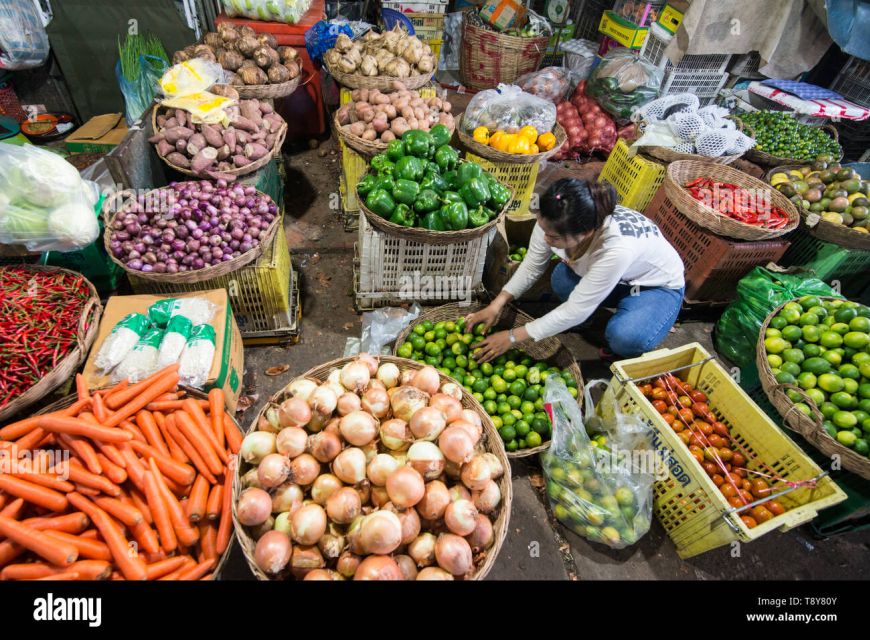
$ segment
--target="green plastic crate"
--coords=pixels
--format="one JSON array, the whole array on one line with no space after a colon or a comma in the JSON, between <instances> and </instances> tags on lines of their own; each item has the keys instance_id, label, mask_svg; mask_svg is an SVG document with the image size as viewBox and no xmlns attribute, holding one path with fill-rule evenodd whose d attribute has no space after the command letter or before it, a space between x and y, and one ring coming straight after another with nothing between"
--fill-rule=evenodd
<instances>
[{"instance_id":1,"label":"green plastic crate","mask_svg":"<svg viewBox=\"0 0 870 640\"><path fill-rule=\"evenodd\" d=\"M781 259L780 265L786 267L801 267L812 271L822 280L830 284L835 280L839 282L839 291L847 297L858 297L870 280L870 251L863 251L848 249L835 244L820 240L811 235L804 228L799 228L788 237L792 244Z\"/></svg>"}]
</instances>

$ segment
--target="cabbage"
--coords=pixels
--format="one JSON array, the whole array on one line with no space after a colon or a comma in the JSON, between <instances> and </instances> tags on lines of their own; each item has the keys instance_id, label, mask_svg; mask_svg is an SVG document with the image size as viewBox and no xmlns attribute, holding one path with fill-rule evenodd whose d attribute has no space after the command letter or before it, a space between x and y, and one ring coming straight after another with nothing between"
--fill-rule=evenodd
<instances>
[{"instance_id":1,"label":"cabbage","mask_svg":"<svg viewBox=\"0 0 870 640\"><path fill-rule=\"evenodd\" d=\"M67 248L55 248L59 251L69 251L86 247L95 241L99 234L99 225L94 210L81 202L73 202L56 207L48 216L47 227L52 239L64 245Z\"/></svg>"},{"instance_id":2,"label":"cabbage","mask_svg":"<svg viewBox=\"0 0 870 640\"><path fill-rule=\"evenodd\" d=\"M6 197L6 204L0 211L0 244L25 244L29 250L34 250L35 245L48 239L48 222L46 212L43 208L35 207L23 201L11 203Z\"/></svg>"},{"instance_id":3,"label":"cabbage","mask_svg":"<svg viewBox=\"0 0 870 640\"><path fill-rule=\"evenodd\" d=\"M39 206L46 208L54 207L73 197L81 197L81 178L77 170L63 158L53 153L39 149L34 149L13 158L6 164L6 184L7 194L14 200L22 199Z\"/></svg>"}]
</instances>

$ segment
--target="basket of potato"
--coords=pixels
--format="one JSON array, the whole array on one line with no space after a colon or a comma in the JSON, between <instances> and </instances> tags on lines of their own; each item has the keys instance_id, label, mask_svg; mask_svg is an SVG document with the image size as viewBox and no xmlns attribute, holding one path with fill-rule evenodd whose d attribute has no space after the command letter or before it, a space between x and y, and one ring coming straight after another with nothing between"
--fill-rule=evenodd
<instances>
[{"instance_id":1,"label":"basket of potato","mask_svg":"<svg viewBox=\"0 0 870 640\"><path fill-rule=\"evenodd\" d=\"M406 131L414 129L428 130L437 124L444 124L453 134L455 125L451 104L444 98L436 97L434 89L410 90L401 81L392 80L391 93L384 93L377 89L354 89L351 94L351 101L338 109L334 117L336 132L348 146L365 156L373 156L386 150L388 143L402 136Z\"/></svg>"},{"instance_id":2,"label":"basket of potato","mask_svg":"<svg viewBox=\"0 0 870 640\"><path fill-rule=\"evenodd\" d=\"M384 92L394 91L391 83L396 79L401 80L407 89L417 89L427 84L435 73L437 60L430 46L398 26L381 34L371 30L356 42L345 34L338 35L334 48L326 52L324 58L327 68L339 84L352 89L377 89Z\"/></svg>"},{"instance_id":3,"label":"basket of potato","mask_svg":"<svg viewBox=\"0 0 870 640\"><path fill-rule=\"evenodd\" d=\"M243 99L270 99L284 97L293 93L300 83L302 64L297 51L291 46L278 46L274 36L266 33L258 34L248 26L236 26L221 23L217 32L206 33L201 43L193 45L175 53L173 60L174 64L194 58L203 58L220 64L227 74L226 83L232 85Z\"/></svg>"}]
</instances>

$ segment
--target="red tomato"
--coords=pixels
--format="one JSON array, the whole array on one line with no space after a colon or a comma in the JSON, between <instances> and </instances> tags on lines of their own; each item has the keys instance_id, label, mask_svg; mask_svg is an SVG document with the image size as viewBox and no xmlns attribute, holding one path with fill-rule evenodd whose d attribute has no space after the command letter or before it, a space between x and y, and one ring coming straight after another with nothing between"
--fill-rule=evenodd
<instances>
[{"instance_id":1,"label":"red tomato","mask_svg":"<svg viewBox=\"0 0 870 640\"><path fill-rule=\"evenodd\" d=\"M678 420L674 420L671 425L673 430L678 433L686 432L686 426L684 423ZM688 440L691 436L691 432L687 432L689 434L686 439L686 443Z\"/></svg>"},{"instance_id":2,"label":"red tomato","mask_svg":"<svg viewBox=\"0 0 870 640\"><path fill-rule=\"evenodd\" d=\"M721 437L714 433L707 437L710 444L718 449L724 447L726 443Z\"/></svg>"},{"instance_id":3,"label":"red tomato","mask_svg":"<svg viewBox=\"0 0 870 640\"><path fill-rule=\"evenodd\" d=\"M740 498L735 496L728 499L728 503L734 508L740 508L746 505L740 500Z\"/></svg>"},{"instance_id":4,"label":"red tomato","mask_svg":"<svg viewBox=\"0 0 870 640\"><path fill-rule=\"evenodd\" d=\"M708 399L707 395L701 391L697 390L692 390L689 395L691 396L693 402L707 403Z\"/></svg>"},{"instance_id":5,"label":"red tomato","mask_svg":"<svg viewBox=\"0 0 870 640\"><path fill-rule=\"evenodd\" d=\"M757 498L763 498L769 496L772 491L767 481L762 478L756 478L751 481L751 485L750 492Z\"/></svg>"},{"instance_id":6,"label":"red tomato","mask_svg":"<svg viewBox=\"0 0 870 640\"><path fill-rule=\"evenodd\" d=\"M671 414L667 412L665 412L661 414L663 419L667 424L672 425L675 421L675 417Z\"/></svg>"},{"instance_id":7,"label":"red tomato","mask_svg":"<svg viewBox=\"0 0 870 640\"><path fill-rule=\"evenodd\" d=\"M717 487L722 487L725 481L723 476L718 473L713 475L712 474L711 478L714 483Z\"/></svg>"},{"instance_id":8,"label":"red tomato","mask_svg":"<svg viewBox=\"0 0 870 640\"><path fill-rule=\"evenodd\" d=\"M721 484L720 489L721 493L727 498L734 498L737 494L737 489L732 485L723 479L723 484Z\"/></svg>"},{"instance_id":9,"label":"red tomato","mask_svg":"<svg viewBox=\"0 0 870 640\"><path fill-rule=\"evenodd\" d=\"M702 467L709 476L715 475L719 471L719 467L713 462L706 461L702 463Z\"/></svg>"},{"instance_id":10,"label":"red tomato","mask_svg":"<svg viewBox=\"0 0 870 640\"><path fill-rule=\"evenodd\" d=\"M774 516L778 516L783 514L786 510L784 506L779 502L775 500L772 500L765 503L762 506L766 507Z\"/></svg>"},{"instance_id":11,"label":"red tomato","mask_svg":"<svg viewBox=\"0 0 870 640\"><path fill-rule=\"evenodd\" d=\"M690 444L692 445L700 448L704 446L704 444L701 439L697 434L693 432L690 440Z\"/></svg>"},{"instance_id":12,"label":"red tomato","mask_svg":"<svg viewBox=\"0 0 870 640\"><path fill-rule=\"evenodd\" d=\"M694 420L694 415L690 409L686 408L684 409L679 409L678 413L680 420L690 425Z\"/></svg>"},{"instance_id":13,"label":"red tomato","mask_svg":"<svg viewBox=\"0 0 870 640\"><path fill-rule=\"evenodd\" d=\"M653 387L656 388L664 389L665 387L665 383L662 377L658 377L660 378L655 379L653 383Z\"/></svg>"},{"instance_id":14,"label":"red tomato","mask_svg":"<svg viewBox=\"0 0 870 640\"><path fill-rule=\"evenodd\" d=\"M685 408L691 407L692 401L690 397L686 395L680 395L677 400L680 407L687 407Z\"/></svg>"},{"instance_id":15,"label":"red tomato","mask_svg":"<svg viewBox=\"0 0 870 640\"><path fill-rule=\"evenodd\" d=\"M661 414L667 412L667 404L662 400L654 400L652 403L654 408Z\"/></svg>"},{"instance_id":16,"label":"red tomato","mask_svg":"<svg viewBox=\"0 0 870 640\"><path fill-rule=\"evenodd\" d=\"M743 467L738 467L735 463L734 474L741 478L747 478L748 474L747 470ZM732 463L734 462L734 458L732 458Z\"/></svg>"},{"instance_id":17,"label":"red tomato","mask_svg":"<svg viewBox=\"0 0 870 640\"><path fill-rule=\"evenodd\" d=\"M745 467L746 459L744 455L738 452L734 452L732 459L732 462L735 467Z\"/></svg>"},{"instance_id":18,"label":"red tomato","mask_svg":"<svg viewBox=\"0 0 870 640\"><path fill-rule=\"evenodd\" d=\"M691 432L685 429L677 433L683 443L688 446L690 442L691 436ZM683 423L678 423L681 424Z\"/></svg>"},{"instance_id":19,"label":"red tomato","mask_svg":"<svg viewBox=\"0 0 870 640\"><path fill-rule=\"evenodd\" d=\"M755 501L754 497L749 491L741 490L738 495L744 500L744 504L748 504Z\"/></svg>"},{"instance_id":20,"label":"red tomato","mask_svg":"<svg viewBox=\"0 0 870 640\"><path fill-rule=\"evenodd\" d=\"M652 390L651 397L655 400L665 400L667 397L667 391L663 388L657 387Z\"/></svg>"},{"instance_id":21,"label":"red tomato","mask_svg":"<svg viewBox=\"0 0 870 640\"><path fill-rule=\"evenodd\" d=\"M730 437L730 433L728 427L725 423L716 420L713 424L714 432L723 437Z\"/></svg>"},{"instance_id":22,"label":"red tomato","mask_svg":"<svg viewBox=\"0 0 870 640\"><path fill-rule=\"evenodd\" d=\"M710 436L713 432L712 425L707 422L703 421L696 420L696 425L704 436Z\"/></svg>"},{"instance_id":23,"label":"red tomato","mask_svg":"<svg viewBox=\"0 0 870 640\"><path fill-rule=\"evenodd\" d=\"M669 406L668 409L668 413L669 413L675 417L679 416L679 410L677 407L673 406Z\"/></svg>"},{"instance_id":24,"label":"red tomato","mask_svg":"<svg viewBox=\"0 0 870 640\"><path fill-rule=\"evenodd\" d=\"M640 387L641 391L645 397L649 397L650 396L652 392L652 388L653 388L651 384L645 384Z\"/></svg>"},{"instance_id":25,"label":"red tomato","mask_svg":"<svg viewBox=\"0 0 870 640\"><path fill-rule=\"evenodd\" d=\"M723 461L727 462L731 461L732 457L733 457L733 453L731 449L726 447L722 447L718 449L719 454Z\"/></svg>"},{"instance_id":26,"label":"red tomato","mask_svg":"<svg viewBox=\"0 0 870 640\"><path fill-rule=\"evenodd\" d=\"M750 516L742 515L741 519L747 527L751 529L757 526L756 520Z\"/></svg>"},{"instance_id":27,"label":"red tomato","mask_svg":"<svg viewBox=\"0 0 870 640\"><path fill-rule=\"evenodd\" d=\"M760 524L761 524L770 520L774 517L772 513L766 508L762 505L753 508L750 512L752 517Z\"/></svg>"}]
</instances>

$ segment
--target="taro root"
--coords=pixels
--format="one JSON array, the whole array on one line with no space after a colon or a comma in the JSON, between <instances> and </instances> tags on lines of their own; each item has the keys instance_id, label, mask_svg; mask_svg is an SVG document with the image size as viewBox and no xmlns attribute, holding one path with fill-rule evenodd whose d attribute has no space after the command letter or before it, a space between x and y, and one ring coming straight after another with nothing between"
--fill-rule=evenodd
<instances>
[{"instance_id":1,"label":"taro root","mask_svg":"<svg viewBox=\"0 0 870 640\"><path fill-rule=\"evenodd\" d=\"M267 75L270 83L277 84L286 82L292 79L288 68L280 64L274 64L268 70Z\"/></svg>"},{"instance_id":2,"label":"taro root","mask_svg":"<svg viewBox=\"0 0 870 640\"><path fill-rule=\"evenodd\" d=\"M259 67L266 69L280 62L278 54L273 48L265 46L259 46L253 53L253 58Z\"/></svg>"}]
</instances>

